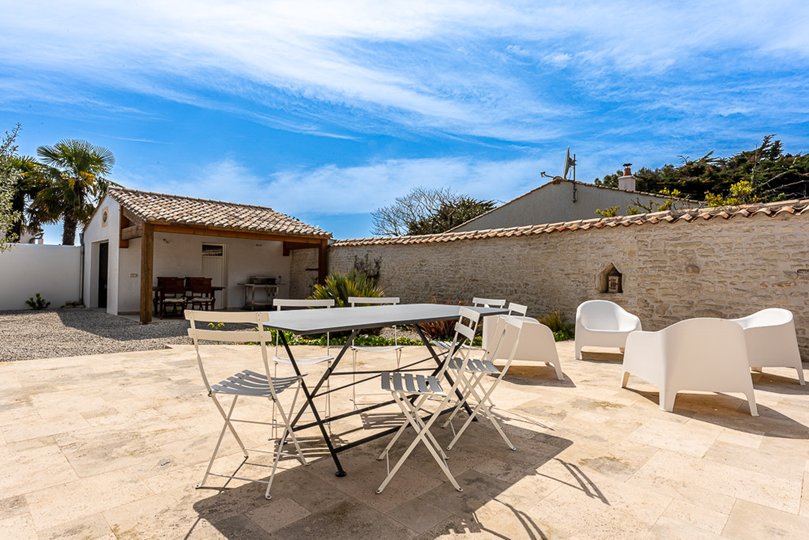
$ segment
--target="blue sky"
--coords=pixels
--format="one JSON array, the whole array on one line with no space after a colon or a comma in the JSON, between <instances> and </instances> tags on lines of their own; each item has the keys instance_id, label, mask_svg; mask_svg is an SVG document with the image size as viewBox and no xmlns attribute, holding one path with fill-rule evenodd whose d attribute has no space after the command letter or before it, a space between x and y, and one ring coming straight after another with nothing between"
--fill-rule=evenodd
<instances>
[{"instance_id":1,"label":"blue sky","mask_svg":"<svg viewBox=\"0 0 809 540\"><path fill-rule=\"evenodd\" d=\"M370 212L419 186L452 188L476 197L506 201L543 183L539 171L560 174L566 146L579 157L578 179L588 181L615 171L624 162L651 167L716 150L720 156L755 146L765 134L776 133L789 152L809 151L809 3L801 1L613 2L582 1L550 2L441 1L223 2L198 1L79 2L0 1L0 131L21 122L20 151L29 154L62 138L82 138L111 149L118 160L111 177L126 187L266 205L332 231L337 238L367 236L371 228ZM49 244L61 240L59 227L46 232Z\"/></svg>"}]
</instances>

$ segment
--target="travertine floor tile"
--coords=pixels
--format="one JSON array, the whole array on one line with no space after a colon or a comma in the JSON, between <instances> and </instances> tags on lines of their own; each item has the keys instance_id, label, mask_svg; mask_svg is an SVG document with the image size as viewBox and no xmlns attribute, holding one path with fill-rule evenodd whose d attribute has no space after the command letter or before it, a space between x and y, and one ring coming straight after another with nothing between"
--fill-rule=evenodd
<instances>
[{"instance_id":1,"label":"travertine floor tile","mask_svg":"<svg viewBox=\"0 0 809 540\"><path fill-rule=\"evenodd\" d=\"M790 513L742 500L738 500L722 533L722 537L742 539L785 538L803 539L807 537L807 531L809 531L809 518L803 517Z\"/></svg>"}]
</instances>

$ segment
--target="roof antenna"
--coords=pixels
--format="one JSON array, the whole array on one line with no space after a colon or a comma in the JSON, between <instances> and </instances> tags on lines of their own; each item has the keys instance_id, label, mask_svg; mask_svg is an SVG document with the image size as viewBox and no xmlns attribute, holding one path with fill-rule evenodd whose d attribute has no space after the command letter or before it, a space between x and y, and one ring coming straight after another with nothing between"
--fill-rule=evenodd
<instances>
[{"instance_id":1,"label":"roof antenna","mask_svg":"<svg viewBox=\"0 0 809 540\"><path fill-rule=\"evenodd\" d=\"M552 183L557 184L568 180L567 175L572 167L573 173L572 183L573 191L573 203L577 202L576 168L576 157L575 153L571 158L569 146L567 147L562 176L554 176L548 175L545 171L541 171L541 177L546 178L551 178Z\"/></svg>"}]
</instances>

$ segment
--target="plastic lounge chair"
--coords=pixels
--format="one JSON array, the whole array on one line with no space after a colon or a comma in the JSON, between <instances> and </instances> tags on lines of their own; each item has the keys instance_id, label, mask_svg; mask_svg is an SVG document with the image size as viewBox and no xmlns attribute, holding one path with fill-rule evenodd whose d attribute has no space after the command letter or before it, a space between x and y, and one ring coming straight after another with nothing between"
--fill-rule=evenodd
<instances>
[{"instance_id":1,"label":"plastic lounge chair","mask_svg":"<svg viewBox=\"0 0 809 540\"><path fill-rule=\"evenodd\" d=\"M423 443L446 477L457 491L463 491L446 464L447 456L431 433L430 429L446 406L460 384L460 379L456 378L450 388L445 391L441 382L448 367L448 362L444 362L435 376L430 376L405 372L383 372L379 378L382 390L390 392L394 400L402 411L406 420L392 438L377 459L386 459L387 475L377 490L377 494L383 491L419 443ZM463 363L469 360L470 348L460 346L470 344L474 337L479 317L477 312L461 307L459 319L455 327L455 335L450 350L457 350ZM408 426L412 427L416 435L394 466L390 468L389 457L390 451ZM422 408L432 398L432 403L438 402L430 417L426 421L421 418Z\"/></svg>"},{"instance_id":2,"label":"plastic lounge chair","mask_svg":"<svg viewBox=\"0 0 809 540\"><path fill-rule=\"evenodd\" d=\"M550 328L533 318L525 317L523 321L523 325L518 346L513 360L530 362L543 363L547 366L553 366L558 380L563 380L564 377L553 333ZM513 334L509 334L499 345L493 348L489 357L493 361L507 359L511 351ZM484 318L483 327L483 337L484 349L488 349L487 345L496 341L494 336L496 327L495 321L506 316Z\"/></svg>"},{"instance_id":3,"label":"plastic lounge chair","mask_svg":"<svg viewBox=\"0 0 809 540\"><path fill-rule=\"evenodd\" d=\"M805 385L804 373L798 346L793 314L790 310L779 308L768 308L739 319L733 319L744 329L748 358L750 367L759 371L765 367L787 367L796 369L800 385Z\"/></svg>"},{"instance_id":4,"label":"plastic lounge chair","mask_svg":"<svg viewBox=\"0 0 809 540\"><path fill-rule=\"evenodd\" d=\"M301 386L301 377L274 377L270 375L268 348L270 334L263 326L268 320L268 314L264 312L233 313L185 310L185 317L191 322L187 333L192 339L195 347L200 373L209 396L225 421L202 480L196 487L203 489L209 476L236 479L266 483L265 498L271 499L270 492L280 456L288 437L294 442L296 456L303 465L307 464L296 437L290 426L290 418L294 415L296 402ZM260 449L251 451L274 454L272 464L248 463L252 465L272 468L267 481L235 476L249 458L249 452L233 424L241 422L266 425L275 427L274 423L251 419L233 418L234 409L240 397L259 398L271 402L281 418L284 429L272 452ZM199 346L204 341L239 343L259 343L263 365L261 372L245 369L234 374L215 384L211 384ZM210 472L219 452L224 435L227 431L231 432L243 453L244 459L233 474L227 475ZM251 329L231 331L207 328L208 323L237 323L250 325ZM279 402L279 396L288 390L295 390L287 415L287 409ZM223 406L219 399L233 398L230 404ZM197 328L198 323L204 327Z\"/></svg>"},{"instance_id":5,"label":"plastic lounge chair","mask_svg":"<svg viewBox=\"0 0 809 540\"><path fill-rule=\"evenodd\" d=\"M581 361L581 349L585 346L616 347L624 348L627 337L631 332L642 330L640 319L613 302L604 300L590 300L579 305L576 312L575 345L575 358Z\"/></svg>"},{"instance_id":6,"label":"plastic lounge chair","mask_svg":"<svg viewBox=\"0 0 809 540\"><path fill-rule=\"evenodd\" d=\"M659 405L662 410L669 412L673 410L677 392L684 391L733 392L743 393L747 399L751 415L758 416L747 356L744 333L740 325L733 321L711 318L696 318L679 322L657 332L638 331L631 333L627 339L623 362L623 375L621 385L625 389L631 374L642 378L658 387L660 392Z\"/></svg>"}]
</instances>

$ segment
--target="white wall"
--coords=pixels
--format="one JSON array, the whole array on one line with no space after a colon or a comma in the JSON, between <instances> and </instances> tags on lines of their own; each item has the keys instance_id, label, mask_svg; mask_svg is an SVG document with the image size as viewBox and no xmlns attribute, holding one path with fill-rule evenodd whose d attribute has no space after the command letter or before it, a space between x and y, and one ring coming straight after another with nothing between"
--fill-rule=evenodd
<instances>
[{"instance_id":1,"label":"white wall","mask_svg":"<svg viewBox=\"0 0 809 540\"><path fill-rule=\"evenodd\" d=\"M635 192L622 191L566 181L557 184L551 183L545 185L454 229L455 232L500 228L598 218L597 209L604 210L612 206L619 206L619 215L628 214L630 206L635 206L638 200L646 206L651 202L659 206L668 199ZM576 202L573 202L575 185Z\"/></svg>"},{"instance_id":2,"label":"white wall","mask_svg":"<svg viewBox=\"0 0 809 540\"><path fill-rule=\"evenodd\" d=\"M98 307L98 260L99 244L103 242L109 242L108 259L108 288L107 313L118 314L119 296L116 292L119 284L119 249L120 205L109 196L105 196L84 232L83 236L85 249L84 260L84 277L85 283L83 303L86 307ZM107 217L104 222L105 213Z\"/></svg>"},{"instance_id":3,"label":"white wall","mask_svg":"<svg viewBox=\"0 0 809 540\"><path fill-rule=\"evenodd\" d=\"M74 302L80 300L80 281L81 247L74 246L24 244L13 244L10 249L0 254L0 310L28 309L25 301L39 292L45 299L51 302L51 308L61 307L67 302Z\"/></svg>"},{"instance_id":4,"label":"white wall","mask_svg":"<svg viewBox=\"0 0 809 540\"><path fill-rule=\"evenodd\" d=\"M220 244L225 246L226 269L226 290L227 308L242 308L244 301L244 290L236 284L243 282L251 275L281 276L280 298L289 295L289 287L291 256L283 257L282 242L263 241L165 233L155 233L154 248L153 286L158 276L174 276L181 277L202 275L202 244ZM137 312L139 308L141 239L134 239L129 241L129 248L120 250L118 290L118 309L120 313ZM216 308L221 308L218 298Z\"/></svg>"}]
</instances>

